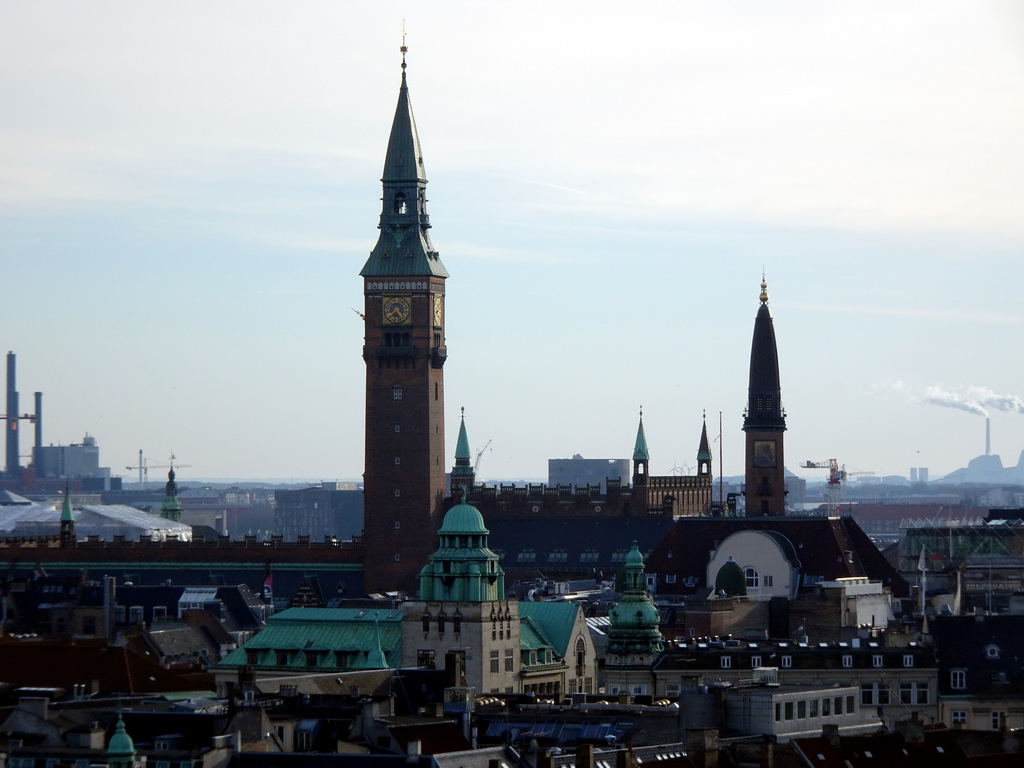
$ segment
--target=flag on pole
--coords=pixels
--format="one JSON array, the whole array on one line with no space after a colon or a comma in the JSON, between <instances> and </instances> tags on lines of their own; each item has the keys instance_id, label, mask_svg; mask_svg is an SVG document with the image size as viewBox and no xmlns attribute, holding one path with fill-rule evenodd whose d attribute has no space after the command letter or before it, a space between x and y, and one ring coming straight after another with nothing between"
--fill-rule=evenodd
<instances>
[{"instance_id":1,"label":"flag on pole","mask_svg":"<svg viewBox=\"0 0 1024 768\"><path fill-rule=\"evenodd\" d=\"M923 545L919 555L918 562L918 569L923 573L926 569L926 549Z\"/></svg>"}]
</instances>

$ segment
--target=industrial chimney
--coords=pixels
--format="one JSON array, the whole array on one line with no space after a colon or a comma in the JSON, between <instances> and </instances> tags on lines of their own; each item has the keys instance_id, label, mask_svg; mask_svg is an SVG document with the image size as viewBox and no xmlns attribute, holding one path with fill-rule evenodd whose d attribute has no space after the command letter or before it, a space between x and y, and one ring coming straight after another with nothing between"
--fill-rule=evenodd
<instances>
[{"instance_id":1,"label":"industrial chimney","mask_svg":"<svg viewBox=\"0 0 1024 768\"><path fill-rule=\"evenodd\" d=\"M985 445L985 454L986 456L990 455L990 418L986 416Z\"/></svg>"}]
</instances>

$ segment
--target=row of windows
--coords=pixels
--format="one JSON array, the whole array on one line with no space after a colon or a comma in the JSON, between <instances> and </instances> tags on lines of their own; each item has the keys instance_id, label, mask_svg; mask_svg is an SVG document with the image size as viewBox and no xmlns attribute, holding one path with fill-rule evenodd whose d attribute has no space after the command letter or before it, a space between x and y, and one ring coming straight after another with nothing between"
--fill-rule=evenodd
<instances>
[{"instance_id":1,"label":"row of windows","mask_svg":"<svg viewBox=\"0 0 1024 768\"><path fill-rule=\"evenodd\" d=\"M892 693L894 693L886 683L878 682L861 684L861 706L884 706L892 703ZM928 705L930 696L927 682L902 682L899 687L899 703L906 705Z\"/></svg>"},{"instance_id":2,"label":"row of windows","mask_svg":"<svg viewBox=\"0 0 1024 768\"><path fill-rule=\"evenodd\" d=\"M805 699L775 703L775 722L799 719L838 716L845 714L855 714L855 697L851 695L844 696Z\"/></svg>"},{"instance_id":3,"label":"row of windows","mask_svg":"<svg viewBox=\"0 0 1024 768\"><path fill-rule=\"evenodd\" d=\"M792 668L793 655L784 654L777 657L779 668ZM720 667L724 669L733 668L733 657L728 655L719 656L720 662ZM876 654L871 656L873 668L884 668L884 655ZM914 654L904 654L902 660L904 668L914 668ZM762 655L751 655L749 659L751 668L761 667L763 659ZM842 656L842 667L847 668L853 668L854 655L847 654ZM775 660L775 654L769 657L770 662Z\"/></svg>"},{"instance_id":4,"label":"row of windows","mask_svg":"<svg viewBox=\"0 0 1024 768\"><path fill-rule=\"evenodd\" d=\"M1004 727L1007 715L1006 711L995 710L987 713L990 727L994 730L1000 730ZM966 725L968 722L968 714L967 710L951 710L951 723L954 725Z\"/></svg>"}]
</instances>

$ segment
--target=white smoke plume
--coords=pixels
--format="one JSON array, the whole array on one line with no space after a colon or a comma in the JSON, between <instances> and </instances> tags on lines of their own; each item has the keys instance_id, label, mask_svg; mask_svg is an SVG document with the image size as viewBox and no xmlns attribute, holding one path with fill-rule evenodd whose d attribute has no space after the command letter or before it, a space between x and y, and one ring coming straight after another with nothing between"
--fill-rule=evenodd
<instances>
[{"instance_id":1,"label":"white smoke plume","mask_svg":"<svg viewBox=\"0 0 1024 768\"><path fill-rule=\"evenodd\" d=\"M1019 413L1024 414L1024 400L1014 395L1001 395L983 387L971 386L968 391L969 398L980 405L1002 411Z\"/></svg>"},{"instance_id":2,"label":"white smoke plume","mask_svg":"<svg viewBox=\"0 0 1024 768\"><path fill-rule=\"evenodd\" d=\"M925 391L923 401L930 404L956 409L987 417L988 414L984 407L977 403L974 398L966 397L957 393L945 390L936 386L930 386Z\"/></svg>"},{"instance_id":3,"label":"white smoke plume","mask_svg":"<svg viewBox=\"0 0 1024 768\"><path fill-rule=\"evenodd\" d=\"M925 391L922 401L931 404L956 409L983 416L988 417L987 407L1004 412L1014 412L1024 414L1024 399L1012 394L1001 395L985 387L975 386L968 387L965 395L936 386L930 386Z\"/></svg>"}]
</instances>

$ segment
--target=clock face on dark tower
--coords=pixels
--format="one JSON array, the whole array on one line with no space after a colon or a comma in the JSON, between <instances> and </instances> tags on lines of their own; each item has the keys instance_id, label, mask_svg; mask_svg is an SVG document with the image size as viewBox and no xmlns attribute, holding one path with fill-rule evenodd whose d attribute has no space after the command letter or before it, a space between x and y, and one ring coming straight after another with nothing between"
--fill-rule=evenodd
<instances>
[{"instance_id":1,"label":"clock face on dark tower","mask_svg":"<svg viewBox=\"0 0 1024 768\"><path fill-rule=\"evenodd\" d=\"M411 311L409 301L404 297L396 296L386 297L384 301L383 312L384 319L388 322L394 324L404 323L409 319Z\"/></svg>"}]
</instances>

